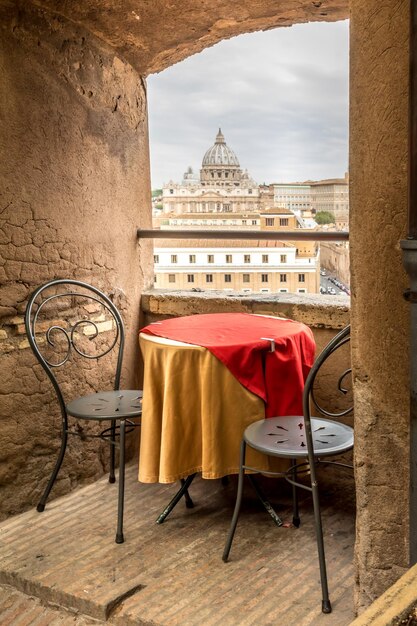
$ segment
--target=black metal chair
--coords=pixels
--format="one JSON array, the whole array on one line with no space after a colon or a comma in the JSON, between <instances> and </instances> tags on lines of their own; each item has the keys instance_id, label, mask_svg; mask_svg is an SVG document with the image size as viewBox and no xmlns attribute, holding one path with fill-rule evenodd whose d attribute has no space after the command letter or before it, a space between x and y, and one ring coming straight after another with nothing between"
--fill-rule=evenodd
<instances>
[{"instance_id":1,"label":"black metal chair","mask_svg":"<svg viewBox=\"0 0 417 626\"><path fill-rule=\"evenodd\" d=\"M352 427L334 420L350 413L353 407L332 414L317 403L314 396L313 386L320 368L336 350L350 341L350 326L347 326L332 339L317 358L307 378L303 395L303 416L291 416L271 418L255 422L246 428L242 441L240 466L237 495L234 513L223 553L223 561L227 562L237 524L242 498L244 474L245 470L255 471L274 476L283 476L293 487L293 524L298 527L300 523L298 504L297 488L302 488L312 492L321 581L322 593L322 613L331 613L331 605L329 597L321 515L316 470L317 464L321 462L351 468L351 465L334 461L321 461L322 458L345 453L353 448L354 439ZM246 445L262 453L275 457L288 458L292 464L287 472L267 472L245 465ZM310 408L311 400L319 411L328 418L311 417ZM339 377L338 388L343 393L348 392L343 386L343 380L352 370L348 369ZM300 477L305 474L310 475L310 485L299 482Z\"/></svg>"},{"instance_id":2,"label":"black metal chair","mask_svg":"<svg viewBox=\"0 0 417 626\"><path fill-rule=\"evenodd\" d=\"M56 479L64 458L69 433L84 438L97 437L110 442L110 462L109 483L115 483L115 447L119 438L119 483L116 543L124 543L123 524L125 468L125 434L140 425L130 420L142 414L142 390L120 390L120 380L124 346L124 326L119 311L110 299L96 288L80 281L69 279L56 279L48 282L37 288L30 297L25 311L25 325L29 343L39 362L53 385L59 404L62 421L62 437L60 450L51 476L37 507L38 512L44 511L47 500ZM114 390L95 393L76 398L67 403L53 370L81 357L96 361L114 350L117 354L117 362L114 380ZM69 430L68 415L83 420L98 422L110 421L110 426L99 433L85 434L82 428ZM93 339L96 352L91 348ZM100 324L105 332L101 333Z\"/></svg>"}]
</instances>

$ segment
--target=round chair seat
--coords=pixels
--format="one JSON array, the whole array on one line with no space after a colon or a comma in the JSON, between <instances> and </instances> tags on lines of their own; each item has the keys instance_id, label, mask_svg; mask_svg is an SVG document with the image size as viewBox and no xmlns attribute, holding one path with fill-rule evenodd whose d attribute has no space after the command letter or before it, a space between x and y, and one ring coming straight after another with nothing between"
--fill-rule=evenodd
<instances>
[{"instance_id":1,"label":"round chair seat","mask_svg":"<svg viewBox=\"0 0 417 626\"><path fill-rule=\"evenodd\" d=\"M68 414L83 419L94 419L98 420L109 419L119 419L140 416L142 412L142 400L143 392L138 390L116 390L96 393L74 399L66 407Z\"/></svg>"},{"instance_id":2,"label":"round chair seat","mask_svg":"<svg viewBox=\"0 0 417 626\"><path fill-rule=\"evenodd\" d=\"M301 457L307 457L307 444L305 435L304 418L300 416L283 416L257 421L247 427L244 433L244 440L251 447L265 454L273 456L294 458ZM313 417L311 418L314 452L316 456L328 456L343 453L353 448L354 440L353 429L349 426L329 419Z\"/></svg>"}]
</instances>

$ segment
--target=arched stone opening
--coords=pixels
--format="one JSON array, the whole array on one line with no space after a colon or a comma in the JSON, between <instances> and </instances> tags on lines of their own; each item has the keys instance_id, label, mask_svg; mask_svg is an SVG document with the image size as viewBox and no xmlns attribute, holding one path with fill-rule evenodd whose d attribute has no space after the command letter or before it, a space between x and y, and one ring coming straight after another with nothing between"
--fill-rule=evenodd
<instances>
[{"instance_id":1,"label":"arched stone opening","mask_svg":"<svg viewBox=\"0 0 417 626\"><path fill-rule=\"evenodd\" d=\"M6 328L3 346L6 375L1 382L4 412L0 436L6 443L0 478L6 505L3 514L16 512L33 499L32 476L38 475L46 454L36 456L31 440L34 420L26 417L42 412L41 385L33 374L31 356L24 350L17 321L27 294L34 285L50 277L71 273L108 289L117 286L131 335L124 380L133 382L140 292L151 283L151 245L136 243L136 228L150 226L150 190L145 86L142 77L161 70L225 38L247 32L315 20L329 21L348 17L347 1L216 0L209 3L173 3L126 0L123 4L97 0L81 2L38 0L32 4L2 0L0 4L2 89L1 182L2 255L0 305ZM405 236L406 212L408 4L402 0L382 3L378 0L351 0L351 132L350 147L352 298L353 345L356 411L356 477L358 501L358 523L356 555L359 609L381 593L407 567L408 431L407 341L408 333L407 308L402 299L405 280L398 241ZM74 469L79 458L63 474L61 492L102 472L96 464L85 474ZM28 396L22 400L20 382L11 374L17 370L28 383ZM49 455L55 446L50 438L45 445ZM14 445L16 431L24 445Z\"/></svg>"}]
</instances>

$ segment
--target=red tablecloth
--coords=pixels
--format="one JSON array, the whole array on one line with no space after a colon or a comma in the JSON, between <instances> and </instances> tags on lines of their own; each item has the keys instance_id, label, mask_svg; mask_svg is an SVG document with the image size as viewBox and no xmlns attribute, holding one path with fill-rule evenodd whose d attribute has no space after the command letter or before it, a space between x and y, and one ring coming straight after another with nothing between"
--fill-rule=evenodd
<instances>
[{"instance_id":1,"label":"red tablecloth","mask_svg":"<svg viewBox=\"0 0 417 626\"><path fill-rule=\"evenodd\" d=\"M225 365L239 381L246 388L263 399L266 404L266 417L302 414L302 395L305 379L313 363L315 354L315 343L311 330L304 324L291 320L241 313L225 313L223 314L204 314L173 318L150 324L140 331L144 333L205 347ZM271 352L271 341L262 338L274 339L275 351Z\"/></svg>"}]
</instances>

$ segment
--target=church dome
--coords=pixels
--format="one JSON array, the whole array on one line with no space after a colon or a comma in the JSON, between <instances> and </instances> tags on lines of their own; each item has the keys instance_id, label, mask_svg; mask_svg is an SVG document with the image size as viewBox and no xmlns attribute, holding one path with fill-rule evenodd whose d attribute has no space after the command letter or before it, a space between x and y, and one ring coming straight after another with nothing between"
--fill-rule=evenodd
<instances>
[{"instance_id":1,"label":"church dome","mask_svg":"<svg viewBox=\"0 0 417 626\"><path fill-rule=\"evenodd\" d=\"M212 147L208 149L204 156L202 163L202 167L223 166L228 166L239 167L239 162L234 152L226 145L224 137L220 128L216 138L215 143Z\"/></svg>"}]
</instances>

